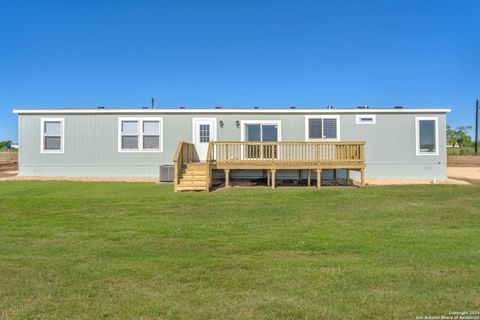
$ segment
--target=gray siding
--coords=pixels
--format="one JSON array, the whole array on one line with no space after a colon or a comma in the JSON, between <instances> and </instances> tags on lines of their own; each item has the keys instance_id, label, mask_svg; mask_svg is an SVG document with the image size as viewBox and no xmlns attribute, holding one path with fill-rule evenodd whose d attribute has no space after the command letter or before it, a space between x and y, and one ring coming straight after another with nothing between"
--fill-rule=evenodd
<instances>
[{"instance_id":1,"label":"gray siding","mask_svg":"<svg viewBox=\"0 0 480 320\"><path fill-rule=\"evenodd\" d=\"M172 164L172 159L179 141L192 141L192 118L204 117L217 119L217 140L240 141L240 130L234 123L238 120L281 120L281 141L305 141L305 114L208 114L204 115L182 114L154 114L150 117L163 117L163 153L145 153L141 152L125 153L118 152L118 117L147 117L151 115L141 114L116 115L112 114L63 114L35 115L19 114L20 176L81 176L104 177L155 177L159 175L159 166L163 164ZM366 159L367 163L366 176L370 178L395 178L442 179L446 178L446 139L445 135L446 119L445 114L417 114L409 113L389 114L377 113L376 124L372 125L355 124L355 114L340 114L340 132L341 140L365 140ZM415 117L430 116L438 117L439 133L439 156L416 156ZM40 149L41 134L40 118L64 117L65 131L65 149L63 154L41 154ZM218 125L221 119L224 123L223 128ZM292 177L298 177L298 173L292 173Z\"/></svg>"}]
</instances>

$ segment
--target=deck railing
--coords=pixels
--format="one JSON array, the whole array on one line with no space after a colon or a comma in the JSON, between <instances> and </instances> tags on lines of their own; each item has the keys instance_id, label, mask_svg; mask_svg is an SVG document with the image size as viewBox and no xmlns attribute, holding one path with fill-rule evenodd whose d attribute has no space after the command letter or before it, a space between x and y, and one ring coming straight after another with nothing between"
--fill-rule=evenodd
<instances>
[{"instance_id":1,"label":"deck railing","mask_svg":"<svg viewBox=\"0 0 480 320\"><path fill-rule=\"evenodd\" d=\"M207 159L217 164L226 164L231 163L242 164L269 164L286 165L290 164L293 166L304 165L339 164L343 163L348 164L360 164L364 162L364 142L359 141L333 142L229 142L218 141L210 143Z\"/></svg>"},{"instance_id":2,"label":"deck railing","mask_svg":"<svg viewBox=\"0 0 480 320\"><path fill-rule=\"evenodd\" d=\"M178 146L173 160L174 162L174 181L175 191L179 181L180 173L182 169L187 165L185 164L191 163L195 161L195 148L194 144L186 142L180 142Z\"/></svg>"}]
</instances>

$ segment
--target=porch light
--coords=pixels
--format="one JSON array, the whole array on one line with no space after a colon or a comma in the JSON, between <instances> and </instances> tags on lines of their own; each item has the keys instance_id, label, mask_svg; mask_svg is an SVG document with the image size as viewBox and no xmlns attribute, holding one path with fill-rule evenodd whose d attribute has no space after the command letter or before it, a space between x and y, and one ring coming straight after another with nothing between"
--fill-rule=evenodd
<instances>
[{"instance_id":1,"label":"porch light","mask_svg":"<svg viewBox=\"0 0 480 320\"><path fill-rule=\"evenodd\" d=\"M240 122L238 119L235 123L237 128L241 127L240 126Z\"/></svg>"},{"instance_id":2,"label":"porch light","mask_svg":"<svg viewBox=\"0 0 480 320\"><path fill-rule=\"evenodd\" d=\"M223 120L220 120L219 122L220 128L223 128L224 127L224 123Z\"/></svg>"}]
</instances>

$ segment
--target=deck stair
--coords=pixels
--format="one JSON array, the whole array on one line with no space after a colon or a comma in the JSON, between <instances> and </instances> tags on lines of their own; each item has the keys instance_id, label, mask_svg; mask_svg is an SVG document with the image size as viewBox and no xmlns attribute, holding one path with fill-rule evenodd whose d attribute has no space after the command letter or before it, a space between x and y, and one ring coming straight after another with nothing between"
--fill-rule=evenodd
<instances>
[{"instance_id":1,"label":"deck stair","mask_svg":"<svg viewBox=\"0 0 480 320\"><path fill-rule=\"evenodd\" d=\"M177 191L207 191L207 164L204 162L195 162L186 164L180 173L179 183L177 186Z\"/></svg>"}]
</instances>

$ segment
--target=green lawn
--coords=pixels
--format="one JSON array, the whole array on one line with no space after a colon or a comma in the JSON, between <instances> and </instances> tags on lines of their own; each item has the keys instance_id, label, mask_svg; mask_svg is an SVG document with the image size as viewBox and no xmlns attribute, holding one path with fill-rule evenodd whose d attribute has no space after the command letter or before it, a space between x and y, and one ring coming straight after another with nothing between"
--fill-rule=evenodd
<instances>
[{"instance_id":1,"label":"green lawn","mask_svg":"<svg viewBox=\"0 0 480 320\"><path fill-rule=\"evenodd\" d=\"M172 186L143 183L102 183L18 181L0 183L0 317L7 319L94 319L98 318L237 319L412 319L420 315L444 315L451 311L480 310L480 186L445 186L447 185L350 188L325 188L320 191L308 189L233 189L209 193L172 193Z\"/></svg>"},{"instance_id":2,"label":"green lawn","mask_svg":"<svg viewBox=\"0 0 480 320\"><path fill-rule=\"evenodd\" d=\"M468 155L473 156L471 155L476 155L474 147L453 148L452 148L451 147L447 148L447 153L449 156Z\"/></svg>"}]
</instances>

